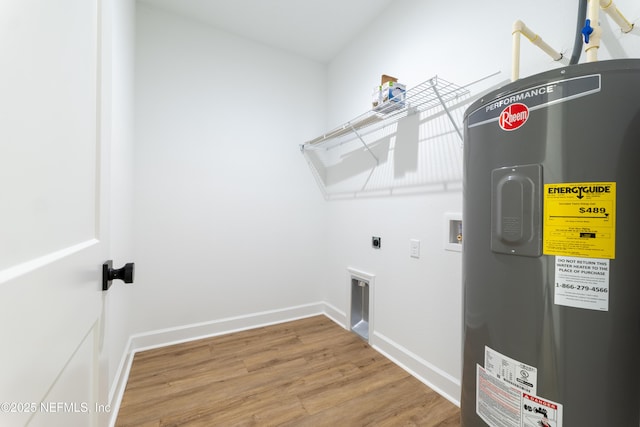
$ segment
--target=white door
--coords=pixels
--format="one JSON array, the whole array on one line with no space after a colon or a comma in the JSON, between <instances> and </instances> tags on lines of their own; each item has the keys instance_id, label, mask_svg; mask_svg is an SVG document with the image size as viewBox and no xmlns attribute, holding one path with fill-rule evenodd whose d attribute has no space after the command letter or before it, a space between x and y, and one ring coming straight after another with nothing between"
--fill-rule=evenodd
<instances>
[{"instance_id":1,"label":"white door","mask_svg":"<svg viewBox=\"0 0 640 427\"><path fill-rule=\"evenodd\" d=\"M104 420L106 387L100 373L98 360L102 349L103 295L101 289L101 266L108 252L105 185L108 181L104 164L106 149L100 125L101 108L100 79L100 0L1 0L0 5L0 381L0 426L92 426Z\"/></svg>"}]
</instances>

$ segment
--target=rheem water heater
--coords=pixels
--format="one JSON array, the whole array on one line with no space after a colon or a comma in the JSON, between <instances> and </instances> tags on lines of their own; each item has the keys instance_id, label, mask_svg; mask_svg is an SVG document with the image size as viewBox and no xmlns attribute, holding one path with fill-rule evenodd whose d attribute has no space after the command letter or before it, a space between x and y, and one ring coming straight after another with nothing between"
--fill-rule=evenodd
<instances>
[{"instance_id":1,"label":"rheem water heater","mask_svg":"<svg viewBox=\"0 0 640 427\"><path fill-rule=\"evenodd\" d=\"M625 59L587 63L554 70L514 82L474 103L465 114L463 228L464 346L461 406L462 427L490 426L495 427L636 427L640 425L640 226L640 60Z\"/></svg>"}]
</instances>

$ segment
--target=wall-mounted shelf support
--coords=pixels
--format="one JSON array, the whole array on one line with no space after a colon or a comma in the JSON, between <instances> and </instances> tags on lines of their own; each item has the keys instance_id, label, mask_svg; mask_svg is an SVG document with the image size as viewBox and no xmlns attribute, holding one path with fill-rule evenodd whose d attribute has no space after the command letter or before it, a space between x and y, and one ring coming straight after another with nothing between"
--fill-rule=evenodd
<instances>
[{"instance_id":1,"label":"wall-mounted shelf support","mask_svg":"<svg viewBox=\"0 0 640 427\"><path fill-rule=\"evenodd\" d=\"M371 150L355 127L350 123L349 124L349 125L352 130L361 142L365 148L369 153L375 160L376 161L376 165L379 165L379 160L378 158Z\"/></svg>"},{"instance_id":2,"label":"wall-mounted shelf support","mask_svg":"<svg viewBox=\"0 0 640 427\"><path fill-rule=\"evenodd\" d=\"M437 85L432 78L430 81L432 89L434 93L437 97L442 107L446 113L449 119L459 136L462 142L464 140L463 135L459 127L455 122L446 104L442 98L437 88Z\"/></svg>"}]
</instances>

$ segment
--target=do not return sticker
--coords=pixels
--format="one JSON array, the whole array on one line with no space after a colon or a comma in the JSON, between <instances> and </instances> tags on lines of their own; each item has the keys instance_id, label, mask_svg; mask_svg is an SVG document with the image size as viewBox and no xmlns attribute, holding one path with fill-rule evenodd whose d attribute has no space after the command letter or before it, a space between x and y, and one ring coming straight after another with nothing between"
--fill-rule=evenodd
<instances>
[{"instance_id":1,"label":"do not return sticker","mask_svg":"<svg viewBox=\"0 0 640 427\"><path fill-rule=\"evenodd\" d=\"M555 284L554 301L556 305L560 305L602 311L608 311L609 301L609 259L587 258L556 256L555 265Z\"/></svg>"}]
</instances>

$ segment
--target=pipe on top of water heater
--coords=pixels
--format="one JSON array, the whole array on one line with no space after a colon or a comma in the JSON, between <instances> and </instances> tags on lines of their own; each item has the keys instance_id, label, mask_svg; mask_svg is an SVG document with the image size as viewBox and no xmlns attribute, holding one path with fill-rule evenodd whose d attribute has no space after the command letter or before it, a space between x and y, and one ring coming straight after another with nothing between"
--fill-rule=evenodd
<instances>
[{"instance_id":1,"label":"pipe on top of water heater","mask_svg":"<svg viewBox=\"0 0 640 427\"><path fill-rule=\"evenodd\" d=\"M608 14L616 23L621 29L623 33L628 33L634 28L634 24L630 23L625 17L619 10L613 2L613 0L600 0L600 6L604 12Z\"/></svg>"},{"instance_id":2,"label":"pipe on top of water heater","mask_svg":"<svg viewBox=\"0 0 640 427\"><path fill-rule=\"evenodd\" d=\"M587 17L584 28L583 28L582 32L584 36L585 48L585 52L587 56L587 62L593 62L597 61L598 50L600 46L601 34L602 31L599 24L599 16L600 4L599 0L589 0L588 4Z\"/></svg>"},{"instance_id":3,"label":"pipe on top of water heater","mask_svg":"<svg viewBox=\"0 0 640 427\"><path fill-rule=\"evenodd\" d=\"M517 20L513 25L512 38L513 36L512 51L512 81L518 80L519 76L520 56L520 35L523 35L556 61L557 61L563 58L562 54L554 49L549 45L538 35L526 26L521 20Z\"/></svg>"},{"instance_id":4,"label":"pipe on top of water heater","mask_svg":"<svg viewBox=\"0 0 640 427\"><path fill-rule=\"evenodd\" d=\"M634 25L628 21L616 6L612 0L588 0L589 2L586 22L582 32L585 39L585 52L587 55L587 62L592 62L597 61L597 56L601 38L601 31L599 21L599 16L600 8L612 18L620 28L622 32L627 33L633 29Z\"/></svg>"},{"instance_id":5,"label":"pipe on top of water heater","mask_svg":"<svg viewBox=\"0 0 640 427\"><path fill-rule=\"evenodd\" d=\"M597 61L597 56L600 45L601 35L602 31L599 24L599 16L600 8L615 21L624 33L628 33L634 28L634 24L630 23L617 7L612 0L588 0L586 23L581 32L584 37L585 51L587 55L587 62L592 62ZM551 47L525 25L521 20L517 20L513 25L512 36L512 72L511 81L519 80L520 64L520 36L521 34L528 38L531 42L557 61L563 58L562 54ZM575 51L570 64L575 64L575 55Z\"/></svg>"}]
</instances>

